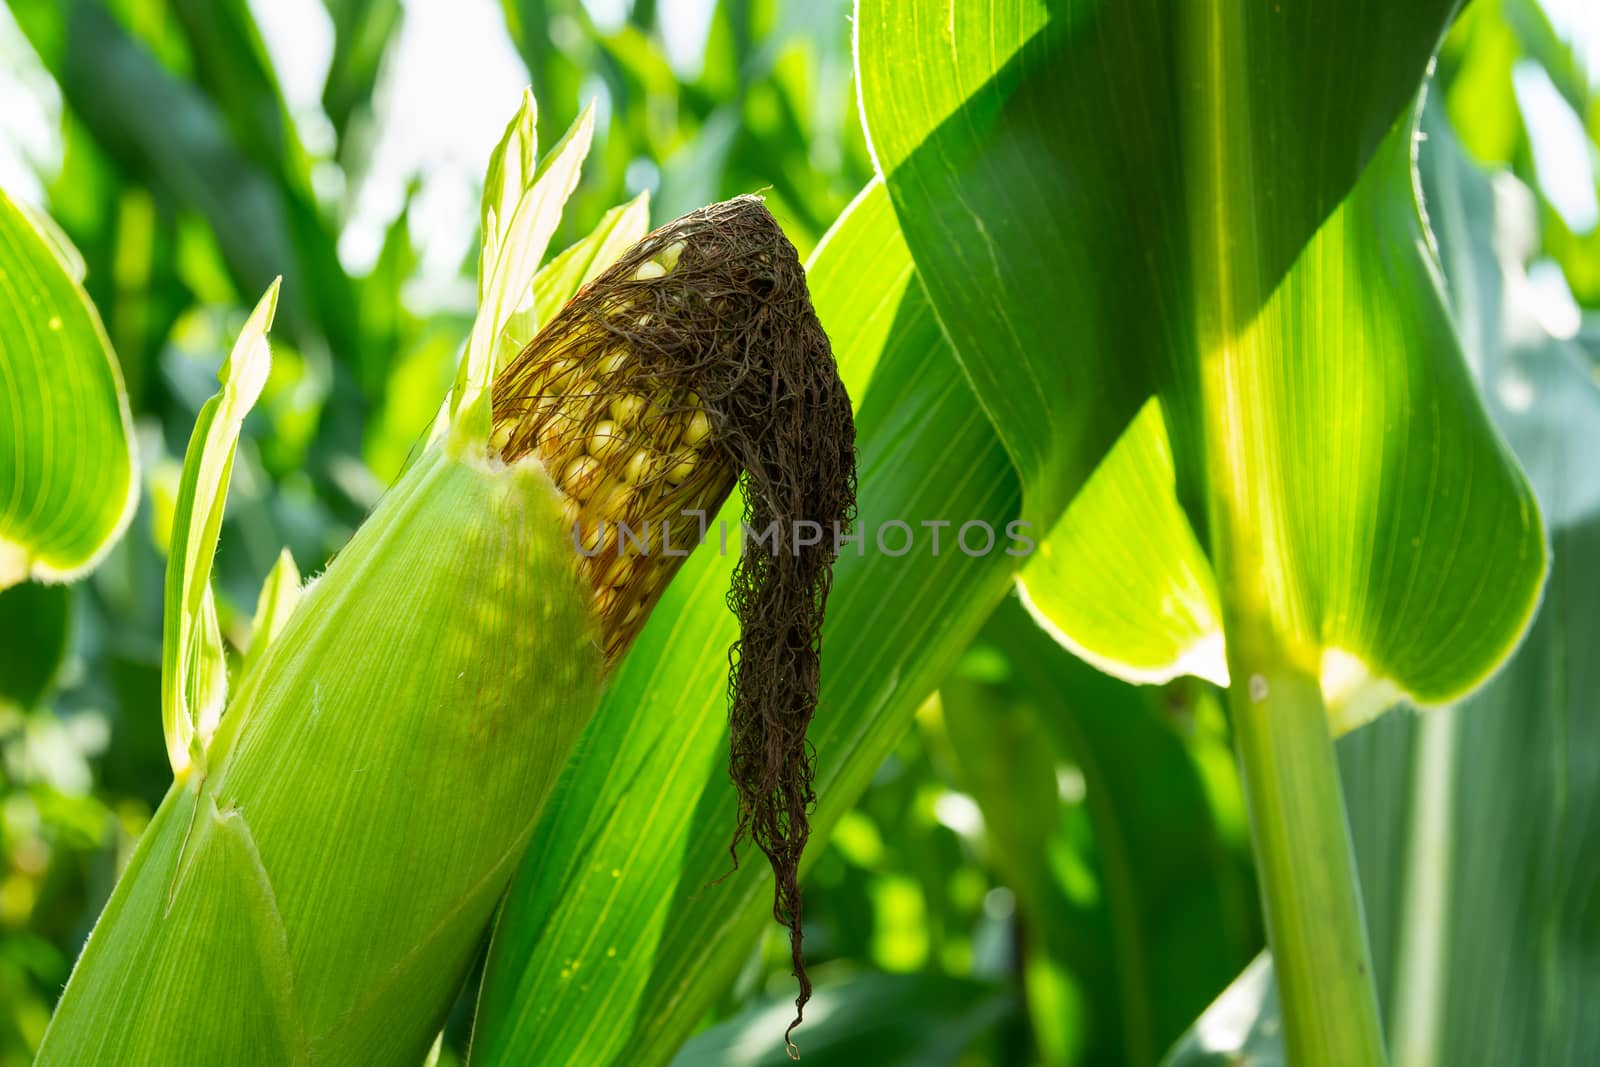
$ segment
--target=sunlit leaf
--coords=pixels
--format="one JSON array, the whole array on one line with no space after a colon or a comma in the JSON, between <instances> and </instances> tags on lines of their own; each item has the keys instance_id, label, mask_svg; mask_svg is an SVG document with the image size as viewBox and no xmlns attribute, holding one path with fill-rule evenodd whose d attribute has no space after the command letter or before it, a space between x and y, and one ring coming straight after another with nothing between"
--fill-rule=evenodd
<instances>
[{"instance_id":1,"label":"sunlit leaf","mask_svg":"<svg viewBox=\"0 0 1600 1067\"><path fill-rule=\"evenodd\" d=\"M1021 592L1036 618L1060 643L1090 663L1130 681L1150 684L1188 673L1225 686L1228 680L1215 576L1177 498L1172 451L1159 403L1153 398L1147 402L1027 562L1019 577Z\"/></svg>"},{"instance_id":2,"label":"sunlit leaf","mask_svg":"<svg viewBox=\"0 0 1600 1067\"><path fill-rule=\"evenodd\" d=\"M1227 203L1260 201L1263 212L1242 242L1267 290L1346 191L1414 92L1424 65L1454 5L1447 0L1352 9L1331 0L1279 9L1263 1L1240 5L1240 24L1221 31L1209 24L1214 10L1157 0L1122 3L1032 3L998 7L860 0L856 19L862 108L875 153L935 309L1024 478L1029 518L1042 525L1053 519L1145 399L1160 368L1190 356L1195 340L1193 286L1200 233L1190 216L1223 207L1201 194L1206 108L1224 105L1194 92L1223 70L1267 89L1227 99L1230 137L1260 138L1261 149L1241 142L1230 162L1238 182ZM1222 44L1248 50L1248 58L1210 55Z\"/></svg>"},{"instance_id":3,"label":"sunlit leaf","mask_svg":"<svg viewBox=\"0 0 1600 1067\"><path fill-rule=\"evenodd\" d=\"M117 361L95 310L71 273L75 266L57 253L71 247L53 226L47 238L4 193L0 191L0 590L30 577L55 583L80 576L97 563L129 522L138 496L128 403Z\"/></svg>"},{"instance_id":4,"label":"sunlit leaf","mask_svg":"<svg viewBox=\"0 0 1600 1067\"><path fill-rule=\"evenodd\" d=\"M589 235L565 250L540 269L533 283L533 301L510 316L502 332L502 344L518 349L535 335L539 323L547 321L585 284L599 274L630 246L644 236L649 228L649 194L642 193L628 203L609 210Z\"/></svg>"},{"instance_id":5,"label":"sunlit leaf","mask_svg":"<svg viewBox=\"0 0 1600 1067\"><path fill-rule=\"evenodd\" d=\"M910 247L947 331L1022 473L1030 514L1052 522L1116 433L1122 441L1048 536L1023 581L1034 609L1068 645L1129 678L1150 680L1188 672L1223 681L1223 610L1256 618L1323 687L1337 730L1356 725L1404 695L1427 705L1450 700L1480 684L1516 643L1537 599L1544 568L1543 536L1533 498L1475 398L1442 297L1412 190L1407 105L1450 9L1445 3L1353 10L1327 2L1276 13L1257 3L1226 14L1156 2L977 19L961 8L949 26L927 6L860 4L863 107ZM1131 96L1118 78L1125 48L1140 50L1146 92ZM1217 599L1219 552L1234 580ZM1503 575L1492 585L1477 580L1487 566ZM1186 79L1201 91L1168 94Z\"/></svg>"},{"instance_id":6,"label":"sunlit leaf","mask_svg":"<svg viewBox=\"0 0 1600 1067\"><path fill-rule=\"evenodd\" d=\"M265 335L274 315L279 286L274 283L255 307L218 374L222 389L201 408L186 452L173 524L164 595L162 659L162 723L173 772L181 781L202 757L226 700L225 664L210 579L239 434L245 417L259 396L270 370L270 352Z\"/></svg>"},{"instance_id":7,"label":"sunlit leaf","mask_svg":"<svg viewBox=\"0 0 1600 1067\"><path fill-rule=\"evenodd\" d=\"M1591 813L1600 803L1600 785L1589 755L1600 748L1600 721L1591 694L1600 691L1594 658L1571 653L1592 644L1600 622L1600 481L1584 459L1600 431L1600 394L1580 352L1540 331L1521 298L1523 261L1532 238L1533 198L1504 176L1493 187L1463 156L1446 126L1433 115L1422 150L1423 183L1458 324L1498 425L1514 445L1550 518L1554 565L1538 616L1518 652L1484 688L1454 707L1385 717L1342 740L1340 753L1392 1060L1407 1067L1438 1067L1461 1063L1583 1063L1600 1051L1600 1027L1581 992L1600 982L1594 952L1596 886L1600 886ZM1261 978L1264 962L1253 967L1205 1014L1171 1056L1172 1067L1214 1063L1281 1064L1277 1005Z\"/></svg>"},{"instance_id":8,"label":"sunlit leaf","mask_svg":"<svg viewBox=\"0 0 1600 1067\"><path fill-rule=\"evenodd\" d=\"M278 560L263 583L253 619L251 636L240 670L241 675L248 674L261 659L292 613L301 593L300 577L292 556L287 548L281 552Z\"/></svg>"},{"instance_id":9,"label":"sunlit leaf","mask_svg":"<svg viewBox=\"0 0 1600 1067\"><path fill-rule=\"evenodd\" d=\"M560 221L562 209L576 182L593 134L593 106L588 107L538 167L533 165L536 109L531 94L526 92L521 106L492 155L483 198L482 217L482 247L479 266L480 307L462 359L451 401L451 412L467 411L492 378L497 367L516 350L503 336L508 321L523 305L534 303L533 284L546 248Z\"/></svg>"}]
</instances>

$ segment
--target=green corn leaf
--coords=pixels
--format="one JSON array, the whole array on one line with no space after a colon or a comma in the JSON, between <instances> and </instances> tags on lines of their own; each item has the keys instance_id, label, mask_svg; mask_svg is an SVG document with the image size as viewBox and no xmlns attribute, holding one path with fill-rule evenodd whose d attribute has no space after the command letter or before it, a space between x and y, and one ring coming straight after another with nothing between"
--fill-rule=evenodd
<instances>
[{"instance_id":1,"label":"green corn leaf","mask_svg":"<svg viewBox=\"0 0 1600 1067\"><path fill-rule=\"evenodd\" d=\"M493 153L484 193L479 278L480 305L462 360L451 402L452 414L471 409L502 363L519 348L505 337L506 326L519 309L534 302L534 283L543 255L561 219L562 208L575 186L593 134L593 104L586 108L540 166L534 167L536 109L530 92L525 92L523 103Z\"/></svg>"},{"instance_id":2,"label":"green corn leaf","mask_svg":"<svg viewBox=\"0 0 1600 1067\"><path fill-rule=\"evenodd\" d=\"M628 202L608 210L591 233L556 256L539 273L534 282L534 305L539 317L532 323L534 327L554 316L579 288L599 275L629 247L644 236L649 228L650 199L647 191Z\"/></svg>"},{"instance_id":3,"label":"green corn leaf","mask_svg":"<svg viewBox=\"0 0 1600 1067\"><path fill-rule=\"evenodd\" d=\"M480 229L484 242L479 261L478 277L480 305L487 298L495 260L488 252L491 238L498 244L514 215L525 191L532 185L537 169L537 101L530 89L525 89L518 111L513 115L491 155L484 181L480 207Z\"/></svg>"},{"instance_id":4,"label":"green corn leaf","mask_svg":"<svg viewBox=\"0 0 1600 1067\"><path fill-rule=\"evenodd\" d=\"M1421 704L1441 704L1476 687L1520 637L1537 599L1544 567L1543 533L1532 498L1473 394L1434 274L1410 188L1410 123L1397 126L1347 200L1321 229L1237 346L1243 392L1256 410L1288 412L1231 452L1245 485L1272 487L1261 517L1271 543L1264 563L1281 629L1319 658L1324 690L1337 730L1358 725L1402 694ZM1128 456L1165 446L1162 422L1141 416L1051 535L1022 578L1036 611L1102 664L1137 678L1154 659L1157 678L1184 671L1226 682L1216 581L1182 517L1170 468L1131 467ZM1276 355L1285 350L1341 354L1338 359L1287 365ZM1502 570L1503 580L1487 587L1476 578L1489 564Z\"/></svg>"},{"instance_id":5,"label":"green corn leaf","mask_svg":"<svg viewBox=\"0 0 1600 1067\"><path fill-rule=\"evenodd\" d=\"M334 25L334 50L322 96L323 109L332 123L342 144L352 119L370 106L379 82L381 64L401 19L401 0L323 0Z\"/></svg>"},{"instance_id":6,"label":"green corn leaf","mask_svg":"<svg viewBox=\"0 0 1600 1067\"><path fill-rule=\"evenodd\" d=\"M958 5L951 23L926 5L861 0L858 23L863 109L887 183L937 312L1023 475L1029 514L1050 530L1022 579L1033 610L1068 646L1131 680L1157 680L1186 672L1226 679L1221 623L1228 611L1261 616L1307 672L1321 677L1336 729L1348 729L1404 695L1426 705L1452 700L1481 683L1516 643L1536 602L1544 568L1543 536L1533 498L1475 398L1441 295L1411 184L1408 104L1453 6L1444 2L1354 11L1330 2L1280 12L1250 0L1200 10L1156 1L977 18ZM1217 553L1241 582L1218 600ZM1134 49L1145 93L1125 92ZM1487 565L1504 573L1491 587L1477 580Z\"/></svg>"},{"instance_id":7,"label":"green corn leaf","mask_svg":"<svg viewBox=\"0 0 1600 1067\"><path fill-rule=\"evenodd\" d=\"M1059 643L1099 668L1133 682L1156 684L1187 673L1226 686L1228 678L1216 581L1209 562L1177 498L1173 456L1159 402L1152 397L1140 411L1018 574L1020 591L1036 619Z\"/></svg>"},{"instance_id":8,"label":"green corn leaf","mask_svg":"<svg viewBox=\"0 0 1600 1067\"><path fill-rule=\"evenodd\" d=\"M1447 124L1431 113L1420 150L1422 182L1459 331L1495 419L1525 465L1551 526L1553 567L1538 616L1522 645L1500 674L1459 705L1416 715L1391 715L1344 738L1340 756L1393 1062L1411 1067L1438 1067L1461 1063L1583 1063L1600 1051L1600 1025L1581 992L1600 982L1594 953L1593 888L1600 879L1589 813L1600 807L1600 784L1588 768L1600 741L1600 723L1590 695L1600 690L1593 657L1572 654L1593 644L1600 626L1600 480L1588 458L1600 429L1600 396L1585 355L1574 345L1548 337L1521 301L1524 259L1536 232L1532 196L1503 176L1497 189L1465 158ZM1265 959L1242 975L1173 1051L1172 1067L1214 1063L1272 1066L1283 1062L1278 1008Z\"/></svg>"},{"instance_id":9,"label":"green corn leaf","mask_svg":"<svg viewBox=\"0 0 1600 1067\"><path fill-rule=\"evenodd\" d=\"M117 539L134 513L138 488L128 403L117 361L97 315L80 285L82 261L57 228L23 211L0 190L0 590L32 577L47 582L69 581L89 571Z\"/></svg>"},{"instance_id":10,"label":"green corn leaf","mask_svg":"<svg viewBox=\"0 0 1600 1067\"><path fill-rule=\"evenodd\" d=\"M1246 199L1259 189L1274 198L1249 235L1262 279L1281 277L1312 232L1339 201L1415 91L1421 72L1455 5L1451 0L1354 10L1331 0L1281 10L1255 0L1227 4L1245 24L1220 35L1208 23L1210 10L1159 0L1118 4L1030 3L994 10L974 5L858 0L856 20L861 107L875 155L936 311L1025 480L1028 518L1044 528L1053 519L1152 390L1153 377L1194 338L1189 214L1211 210L1200 189L1206 98L1194 89L1212 83L1221 68L1268 88L1234 103L1232 133L1250 132L1281 147L1238 156ZM1208 67L1208 47L1247 38L1249 61ZM1130 70L1139 70L1138 92L1129 89Z\"/></svg>"},{"instance_id":11,"label":"green corn leaf","mask_svg":"<svg viewBox=\"0 0 1600 1067\"><path fill-rule=\"evenodd\" d=\"M254 309L218 374L222 389L201 408L186 452L174 516L163 607L162 719L169 757L175 776L182 782L197 763L203 767L204 751L226 700L226 665L209 581L238 439L243 420L259 396L270 369L270 351L265 335L273 319L279 287L275 281Z\"/></svg>"},{"instance_id":12,"label":"green corn leaf","mask_svg":"<svg viewBox=\"0 0 1600 1067\"><path fill-rule=\"evenodd\" d=\"M521 865L495 932L477 1011L472 1053L474 1065L521 1063L532 1048L548 1063L665 1063L731 981L771 917L771 875L756 856L730 874L727 848L735 821L735 799L726 777L726 650L738 631L723 605L738 535L723 558L714 526L707 546L685 564L617 673ZM882 187L874 182L842 218L809 267L813 297L856 404L864 521L985 520L1001 532L1018 513L1021 498L1009 461L950 357L915 279ZM819 710L809 732L819 755L811 840L820 842L865 786L953 655L962 648L1003 594L1015 560L999 552L975 560L960 553L888 555L867 543L843 546L828 607Z\"/></svg>"},{"instance_id":13,"label":"green corn leaf","mask_svg":"<svg viewBox=\"0 0 1600 1067\"><path fill-rule=\"evenodd\" d=\"M67 652L71 615L71 589L65 586L49 586L35 582L25 582L0 591L0 708L31 710L49 689Z\"/></svg>"},{"instance_id":14,"label":"green corn leaf","mask_svg":"<svg viewBox=\"0 0 1600 1067\"><path fill-rule=\"evenodd\" d=\"M281 552L278 560L263 583L253 620L251 636L241 667L241 675L247 674L259 663L290 617L300 598L300 576L289 551L286 547Z\"/></svg>"}]
</instances>

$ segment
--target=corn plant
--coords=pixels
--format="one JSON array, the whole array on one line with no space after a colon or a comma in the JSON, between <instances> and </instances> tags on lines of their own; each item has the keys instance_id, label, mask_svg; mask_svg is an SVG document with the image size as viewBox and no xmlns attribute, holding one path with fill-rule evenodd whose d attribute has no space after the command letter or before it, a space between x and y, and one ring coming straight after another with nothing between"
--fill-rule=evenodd
<instances>
[{"instance_id":1,"label":"corn plant","mask_svg":"<svg viewBox=\"0 0 1600 1067\"><path fill-rule=\"evenodd\" d=\"M147 334L119 265L156 203L217 232L183 246L185 271L214 243L228 284L253 295L278 271L200 416L174 494L164 593L160 710L174 782L90 940L40 1052L42 1062L418 1062L492 929L472 1015L471 1064L773 1061L804 1048L851 1059L836 1029L879 1024L901 1054L934 1058L984 1032L1008 1055L1020 1029L1046 1061L1150 1064L1257 947L1261 915L1271 948L1174 1055L1180 1063L1258 1054L1298 1064L1585 1061L1585 835L1581 640L1588 510L1567 500L1582 444L1556 451L1472 382L1499 323L1465 316L1484 283L1445 236L1465 229L1453 189L1417 193L1434 141L1415 122L1432 52L1459 5L1225 4L856 2L856 89L876 175L829 229L805 269L757 202L738 197L648 233L651 196L628 202L536 273L547 244L615 196L623 168L595 168L562 217L590 138L587 113L540 163L527 103L492 159L482 210L476 317L457 365L449 314L398 364L408 241L403 211L368 279L349 275L243 2L157 4L133 27L102 5L11 4L94 143L135 178L115 211L119 274L105 313L125 351L172 343L162 323ZM0 347L0 458L0 582L80 576L126 525L137 483L123 385L72 257L45 219L5 218ZM937 953L936 974L822 980L808 1009L800 884L836 825L859 834L869 781L918 741L983 812L981 874L1016 891L1016 971L991 984ZM772 209L803 245L861 180L796 197L822 159L797 114L809 87L784 49L753 46L744 4L715 5L706 77L678 90L677 111L706 128L663 166L657 209L720 177L724 194L773 182ZM332 348L337 380L307 466L362 459L391 489L326 571L304 584L287 550L267 577L250 627L237 618L238 542L252 540L250 478L272 387L299 347ZM849 522L855 438L865 516L1028 529L1037 552L892 556L870 540L833 561L824 539L784 558L681 552L714 523ZM626 31L584 40L613 94L609 161L659 154L662 74L636 3ZM339 42L324 99L343 156L399 5L332 5ZM0 602L0 684L30 648L67 645L64 589L27 583ZM507 27L542 85L576 88L585 54L556 55L540 31L588 21L508 3ZM718 170L716 129L732 118L747 155L767 111L801 131L784 153ZM1226 870L1216 861L1218 788L1238 807ZM1169 726L1200 708L1211 723L1205 757ZM1496 863L1534 870L1552 887L1512 893ZM380 424L353 443L352 383ZM1566 360L1562 395L1590 395L1588 369ZM770 862L737 866L728 838L754 841ZM1064 800L1062 760L1080 768L1088 799ZM1078 880L1054 868L1073 819ZM1217 1039L1248 1007L1257 1025L1226 1049ZM716 67L738 37L738 98ZM338 509L360 494L311 470ZM1515 366L1543 395L1552 366ZM22 679L29 708L49 680Z\"/></svg>"},{"instance_id":2,"label":"corn plant","mask_svg":"<svg viewBox=\"0 0 1600 1067\"><path fill-rule=\"evenodd\" d=\"M530 96L492 157L484 199L479 311L451 395L410 467L327 570L302 588L287 557L262 590L252 641L236 684L230 682L209 578L240 428L267 377L276 283L253 311L220 373L221 391L201 409L183 466L166 585L162 715L175 781L118 883L71 977L40 1052L39 1062L420 1063L466 975L482 933L573 743L594 711L605 677L622 658L700 530L743 476L748 519L783 527L850 521L855 458L849 409L793 249L759 201L748 197L691 214L618 252L607 227L535 274L589 142L588 114L536 165ZM741 799L734 841L747 834L769 858L779 881L773 913L791 927L800 1008L809 994L801 954L797 875L813 795L805 731L817 697L818 635L833 555L831 540L740 556L731 597L741 622L731 681L732 775ZM529 344L542 298L564 304Z\"/></svg>"},{"instance_id":3,"label":"corn plant","mask_svg":"<svg viewBox=\"0 0 1600 1067\"><path fill-rule=\"evenodd\" d=\"M1532 493L1475 395L1453 330L1413 184L1414 103L1429 55L1455 10L1450 2L1355 12L1338 5L1077 5L986 20L960 8L948 25L927 8L865 1L858 5L860 92L877 159L928 295L1023 478L1025 512L1051 531L1020 583L1040 623L1102 667L1144 682L1190 672L1227 685L1291 1064L1381 1064L1386 1055L1332 739L1403 698L1424 706L1450 702L1480 685L1515 645L1536 607L1546 568L1544 534ZM1055 294L1056 300L989 302L990 291ZM1116 72L1135 69L1141 92L1130 94Z\"/></svg>"}]
</instances>

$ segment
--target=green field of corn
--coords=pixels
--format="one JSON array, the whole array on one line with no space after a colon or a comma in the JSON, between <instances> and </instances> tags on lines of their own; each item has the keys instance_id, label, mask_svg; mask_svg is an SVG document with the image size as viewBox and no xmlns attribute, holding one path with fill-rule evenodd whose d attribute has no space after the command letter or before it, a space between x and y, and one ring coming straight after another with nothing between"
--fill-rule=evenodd
<instances>
[{"instance_id":1,"label":"green field of corn","mask_svg":"<svg viewBox=\"0 0 1600 1067\"><path fill-rule=\"evenodd\" d=\"M1586 0L1214 0L7 0L0 8L0 1066L778 1067L1588 1067L1600 1062L1600 9Z\"/></svg>"}]
</instances>

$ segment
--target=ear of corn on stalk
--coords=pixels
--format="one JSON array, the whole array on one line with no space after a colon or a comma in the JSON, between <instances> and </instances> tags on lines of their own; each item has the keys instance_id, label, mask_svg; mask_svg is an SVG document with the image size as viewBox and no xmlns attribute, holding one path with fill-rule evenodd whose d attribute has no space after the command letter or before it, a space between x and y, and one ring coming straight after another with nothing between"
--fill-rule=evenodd
<instances>
[{"instance_id":1,"label":"ear of corn on stalk","mask_svg":"<svg viewBox=\"0 0 1600 1067\"><path fill-rule=\"evenodd\" d=\"M263 301L223 374L223 391L202 412L187 458L169 578L163 710L176 781L141 841L76 966L40 1051L40 1064L417 1064L426 1056L566 756L596 706L604 676L641 628L658 593L744 471L750 515L761 520L849 518L855 463L849 410L792 249L760 202L747 198L699 211L644 239L591 281L507 367L506 331L538 312L533 273L588 143L588 112L539 168L532 167L530 98L493 159L484 210L483 301L451 396L426 447L322 576L298 591L292 561L282 559L264 587L245 668L222 714L226 681L208 576L239 427L265 373ZM797 871L812 793L804 731L815 705L820 624L832 547L765 556L746 551L732 599L744 633L732 684L733 776L743 798L741 826L764 849L779 876L775 914L791 926L802 1004L808 991L800 961ZM623 521L645 538L631 547Z\"/></svg>"}]
</instances>

